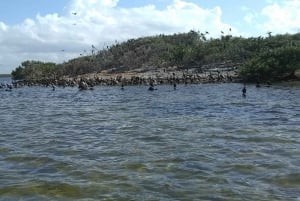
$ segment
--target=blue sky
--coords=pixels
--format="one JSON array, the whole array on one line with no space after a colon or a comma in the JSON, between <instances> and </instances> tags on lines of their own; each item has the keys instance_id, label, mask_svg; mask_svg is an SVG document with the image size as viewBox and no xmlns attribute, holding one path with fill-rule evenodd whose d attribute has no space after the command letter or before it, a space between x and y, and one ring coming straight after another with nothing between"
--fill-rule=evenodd
<instances>
[{"instance_id":1,"label":"blue sky","mask_svg":"<svg viewBox=\"0 0 300 201\"><path fill-rule=\"evenodd\" d=\"M294 0L56 0L1 0L0 5L0 73L9 73L18 66L22 61L31 60L49 61L59 63L78 56L83 53L88 54L92 45L100 49L117 41L121 42L131 38L160 34L169 34L188 31L192 29L202 31L208 31L213 38L220 37L220 31L227 33L232 29L231 35L248 37L261 35L266 37L266 32L271 31L275 34L295 33L300 31L300 0ZM76 11L76 15L71 14Z\"/></svg>"},{"instance_id":2,"label":"blue sky","mask_svg":"<svg viewBox=\"0 0 300 201\"><path fill-rule=\"evenodd\" d=\"M39 12L41 15L45 15L51 13L59 13L59 14L63 13L64 7L68 4L69 0L59 0L55 1L51 0L2 0L0 3L0 21L4 21L3 22L11 25L14 24L22 23L26 18L35 18L35 17Z\"/></svg>"}]
</instances>

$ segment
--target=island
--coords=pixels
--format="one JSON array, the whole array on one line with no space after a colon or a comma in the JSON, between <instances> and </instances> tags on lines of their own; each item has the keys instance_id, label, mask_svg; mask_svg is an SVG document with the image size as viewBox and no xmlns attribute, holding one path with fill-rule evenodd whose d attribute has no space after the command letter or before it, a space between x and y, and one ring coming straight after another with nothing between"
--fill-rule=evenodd
<instances>
[{"instance_id":1,"label":"island","mask_svg":"<svg viewBox=\"0 0 300 201\"><path fill-rule=\"evenodd\" d=\"M171 35L160 35L137 38L128 40L120 43L117 41L112 45L99 50L92 45L90 52L86 52L78 57L63 63L56 64L56 63L36 61L25 61L11 73L12 78L18 86L28 86L39 85L78 86L80 82L84 82L91 86L98 85L129 85L146 84L150 82L154 82L158 84L202 83L213 82L224 83L222 82L263 83L286 81L300 81L300 33L279 35L272 36L270 33L264 36L246 38L222 34L220 38L214 38L210 37L208 32L203 32L191 30L187 33L178 33Z\"/></svg>"}]
</instances>

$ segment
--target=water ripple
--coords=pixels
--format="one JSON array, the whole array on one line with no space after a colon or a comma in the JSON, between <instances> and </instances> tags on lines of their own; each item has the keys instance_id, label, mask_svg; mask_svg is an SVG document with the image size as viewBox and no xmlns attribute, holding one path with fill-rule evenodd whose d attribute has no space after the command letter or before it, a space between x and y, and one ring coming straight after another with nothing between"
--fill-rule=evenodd
<instances>
[{"instance_id":1,"label":"water ripple","mask_svg":"<svg viewBox=\"0 0 300 201\"><path fill-rule=\"evenodd\" d=\"M243 98L241 94L242 84L204 84L202 85L178 85L176 91L172 91L172 86L158 86L158 90L149 93L146 86L127 86L123 92L117 87L97 87L92 91L79 91L75 88L57 88L54 92L50 88L36 87L16 89L9 93L0 93L1 100L0 155L0 200L218 200L299 200L300 136L299 138L300 123L299 88L295 87L276 86L269 88L258 88L248 86L247 97Z\"/></svg>"}]
</instances>

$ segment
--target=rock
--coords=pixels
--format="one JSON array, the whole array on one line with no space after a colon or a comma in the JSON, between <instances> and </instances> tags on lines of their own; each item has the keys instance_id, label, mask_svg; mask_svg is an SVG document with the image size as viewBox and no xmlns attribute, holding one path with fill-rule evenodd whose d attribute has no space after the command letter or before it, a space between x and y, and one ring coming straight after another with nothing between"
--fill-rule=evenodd
<instances>
[{"instance_id":1,"label":"rock","mask_svg":"<svg viewBox=\"0 0 300 201\"><path fill-rule=\"evenodd\" d=\"M297 79L300 79L300 69L299 69L295 71L294 74Z\"/></svg>"}]
</instances>

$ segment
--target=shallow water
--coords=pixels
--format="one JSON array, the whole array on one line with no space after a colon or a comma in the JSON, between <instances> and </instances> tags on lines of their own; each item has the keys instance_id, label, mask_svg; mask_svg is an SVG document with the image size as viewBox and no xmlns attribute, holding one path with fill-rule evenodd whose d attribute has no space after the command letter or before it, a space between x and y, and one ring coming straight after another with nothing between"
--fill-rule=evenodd
<instances>
[{"instance_id":1,"label":"shallow water","mask_svg":"<svg viewBox=\"0 0 300 201\"><path fill-rule=\"evenodd\" d=\"M247 85L247 97L241 97L242 84L201 84L199 85L179 85L175 91L169 86L158 86L156 91L148 91L146 86L125 87L124 92L118 87L97 87L92 91L80 91L76 88L58 88L54 91L50 88L36 87L15 89L9 92L0 89L0 123L0 200L173 200L300 200L300 87L273 86L269 88L257 88Z\"/></svg>"}]
</instances>

